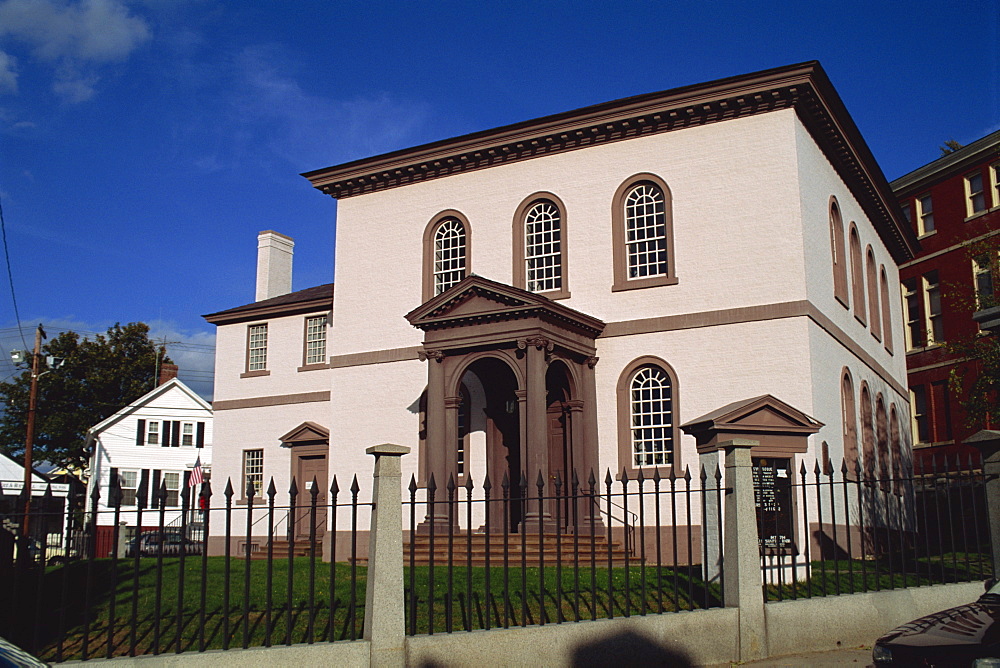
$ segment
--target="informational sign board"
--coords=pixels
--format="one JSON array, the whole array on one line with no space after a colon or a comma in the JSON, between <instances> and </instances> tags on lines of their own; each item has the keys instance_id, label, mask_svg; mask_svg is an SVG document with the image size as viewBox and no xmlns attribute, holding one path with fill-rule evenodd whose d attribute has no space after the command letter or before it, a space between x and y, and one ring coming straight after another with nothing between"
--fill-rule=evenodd
<instances>
[{"instance_id":1,"label":"informational sign board","mask_svg":"<svg viewBox=\"0 0 1000 668\"><path fill-rule=\"evenodd\" d=\"M792 499L792 473L790 460L779 458L756 458L752 459L752 470L760 547L776 549L792 548L794 533Z\"/></svg>"}]
</instances>

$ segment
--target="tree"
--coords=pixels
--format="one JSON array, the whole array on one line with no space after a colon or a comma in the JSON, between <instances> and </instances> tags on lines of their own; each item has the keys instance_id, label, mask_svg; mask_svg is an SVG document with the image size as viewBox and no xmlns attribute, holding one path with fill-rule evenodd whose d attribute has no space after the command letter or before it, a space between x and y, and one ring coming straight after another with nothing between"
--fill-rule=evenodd
<instances>
[{"instance_id":1,"label":"tree","mask_svg":"<svg viewBox=\"0 0 1000 668\"><path fill-rule=\"evenodd\" d=\"M149 327L143 323L131 323L123 326L117 323L104 334L82 339L73 331L62 332L42 347L42 355L65 359L65 365L39 378L33 457L33 462L46 461L60 465L85 465L90 455L84 451L87 430L154 388L158 363L171 363L162 348L158 348L149 338ZM11 381L0 383L0 404L4 408L0 419L0 450L20 460L24 450L30 386L30 370Z\"/></svg>"},{"instance_id":2,"label":"tree","mask_svg":"<svg viewBox=\"0 0 1000 668\"><path fill-rule=\"evenodd\" d=\"M941 157L943 157L959 150L965 146L960 143L952 138L953 139L946 140L943 145L939 147L941 153Z\"/></svg>"}]
</instances>

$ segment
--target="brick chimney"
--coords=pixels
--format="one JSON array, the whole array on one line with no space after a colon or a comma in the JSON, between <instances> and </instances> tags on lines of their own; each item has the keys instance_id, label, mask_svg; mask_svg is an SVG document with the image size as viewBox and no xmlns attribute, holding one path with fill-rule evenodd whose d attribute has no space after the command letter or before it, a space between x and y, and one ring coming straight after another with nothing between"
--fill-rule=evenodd
<instances>
[{"instance_id":1,"label":"brick chimney","mask_svg":"<svg viewBox=\"0 0 1000 668\"><path fill-rule=\"evenodd\" d=\"M258 239L258 252L255 301L260 301L290 293L292 284L292 266L294 242L292 238L271 230L259 232Z\"/></svg>"},{"instance_id":2,"label":"brick chimney","mask_svg":"<svg viewBox=\"0 0 1000 668\"><path fill-rule=\"evenodd\" d=\"M174 364L164 363L160 365L159 376L157 386L161 385L178 376L178 366Z\"/></svg>"}]
</instances>

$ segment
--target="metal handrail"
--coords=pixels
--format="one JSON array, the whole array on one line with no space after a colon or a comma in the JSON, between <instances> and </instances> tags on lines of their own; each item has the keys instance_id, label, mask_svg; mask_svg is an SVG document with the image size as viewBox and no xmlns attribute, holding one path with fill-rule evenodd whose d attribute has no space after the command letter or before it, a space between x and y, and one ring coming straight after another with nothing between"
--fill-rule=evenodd
<instances>
[{"instance_id":1,"label":"metal handrail","mask_svg":"<svg viewBox=\"0 0 1000 668\"><path fill-rule=\"evenodd\" d=\"M616 520L626 527L626 545L625 547L629 554L634 556L635 536L635 526L638 519L638 514L628 509L612 500L609 501L611 505L623 511L632 517L631 522L624 518L617 518L613 515L607 512L602 506L602 502L606 504L609 499L595 495L592 499L594 504L597 508L599 514L607 515L609 521Z\"/></svg>"}]
</instances>

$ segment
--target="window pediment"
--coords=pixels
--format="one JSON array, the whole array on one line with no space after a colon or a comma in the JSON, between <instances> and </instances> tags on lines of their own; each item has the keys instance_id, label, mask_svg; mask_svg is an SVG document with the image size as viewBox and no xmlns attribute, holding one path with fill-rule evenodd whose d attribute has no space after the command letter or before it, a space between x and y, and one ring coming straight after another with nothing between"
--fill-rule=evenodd
<instances>
[{"instance_id":1,"label":"window pediment","mask_svg":"<svg viewBox=\"0 0 1000 668\"><path fill-rule=\"evenodd\" d=\"M280 437L280 441L283 446L288 447L299 445L323 443L328 443L329 439L329 430L314 422L307 421Z\"/></svg>"}]
</instances>

